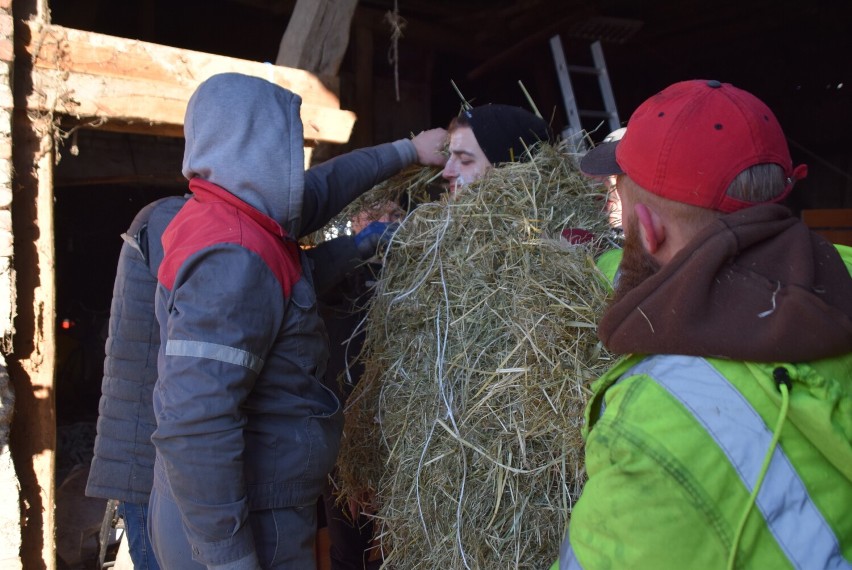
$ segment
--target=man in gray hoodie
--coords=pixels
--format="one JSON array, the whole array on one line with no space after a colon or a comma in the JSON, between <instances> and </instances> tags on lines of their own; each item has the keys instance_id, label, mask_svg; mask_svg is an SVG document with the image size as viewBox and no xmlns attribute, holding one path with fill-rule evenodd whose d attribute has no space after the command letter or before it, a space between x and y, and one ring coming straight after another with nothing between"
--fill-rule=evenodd
<instances>
[{"instance_id":1,"label":"man in gray hoodie","mask_svg":"<svg viewBox=\"0 0 852 570\"><path fill-rule=\"evenodd\" d=\"M338 399L322 384L327 348L325 333L317 314L310 270L294 239L321 227L358 193L333 188L334 169L304 173L299 96L258 78L223 73L202 83L189 102L185 124L186 148L183 170L193 194L163 235L164 259L159 268L156 310L160 328L159 377L153 393L157 428L152 437L156 449L150 530L157 559L165 568L311 568L314 564L315 503L336 454L340 425L334 420ZM440 164L436 151L443 132L432 132L429 145L400 141L391 145L398 160L368 153L357 158L356 173L370 165L377 179L359 190L358 194L412 161L412 152L423 163Z\"/></svg>"}]
</instances>

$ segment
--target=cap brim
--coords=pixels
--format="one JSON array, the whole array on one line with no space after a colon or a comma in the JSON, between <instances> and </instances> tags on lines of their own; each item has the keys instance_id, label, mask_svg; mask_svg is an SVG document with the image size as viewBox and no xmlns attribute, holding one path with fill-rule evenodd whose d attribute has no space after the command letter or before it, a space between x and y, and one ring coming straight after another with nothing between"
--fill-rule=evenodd
<instances>
[{"instance_id":1,"label":"cap brim","mask_svg":"<svg viewBox=\"0 0 852 570\"><path fill-rule=\"evenodd\" d=\"M614 141L607 143L601 143L589 151L580 159L579 166L582 173L588 176L605 176L623 174L623 171L616 161L616 149L620 141Z\"/></svg>"}]
</instances>

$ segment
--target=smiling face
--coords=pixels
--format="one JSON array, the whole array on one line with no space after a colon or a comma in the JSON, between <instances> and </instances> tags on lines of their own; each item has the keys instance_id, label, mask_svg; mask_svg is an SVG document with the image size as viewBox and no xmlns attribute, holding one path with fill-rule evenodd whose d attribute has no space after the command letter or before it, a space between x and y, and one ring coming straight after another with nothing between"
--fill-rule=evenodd
<instances>
[{"instance_id":1,"label":"smiling face","mask_svg":"<svg viewBox=\"0 0 852 570\"><path fill-rule=\"evenodd\" d=\"M476 139L471 128L466 126L459 126L450 132L449 141L449 158L442 173L443 178L449 182L449 189L452 194L458 189L466 184L479 180L492 166Z\"/></svg>"}]
</instances>

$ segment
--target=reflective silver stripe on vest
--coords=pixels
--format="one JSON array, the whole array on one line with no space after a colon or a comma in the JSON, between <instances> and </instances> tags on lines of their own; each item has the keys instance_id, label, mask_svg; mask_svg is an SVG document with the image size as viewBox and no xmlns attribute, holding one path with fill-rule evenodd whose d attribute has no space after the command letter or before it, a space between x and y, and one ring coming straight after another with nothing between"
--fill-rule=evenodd
<instances>
[{"instance_id":1,"label":"reflective silver stripe on vest","mask_svg":"<svg viewBox=\"0 0 852 570\"><path fill-rule=\"evenodd\" d=\"M559 570L582 570L582 567L576 557L570 543L570 527L569 530L566 534L565 538L561 544L559 556Z\"/></svg>"},{"instance_id":2,"label":"reflective silver stripe on vest","mask_svg":"<svg viewBox=\"0 0 852 570\"><path fill-rule=\"evenodd\" d=\"M707 361L697 357L663 355L645 359L623 375L622 378L637 374L645 374L654 380L685 406L712 437L725 454L749 492L753 490L773 435L760 416L734 386ZM803 482L779 445L775 449L768 470L758 494L756 503L770 531L795 568L850 569L852 565L843 558L837 537L811 499Z\"/></svg>"},{"instance_id":3,"label":"reflective silver stripe on vest","mask_svg":"<svg viewBox=\"0 0 852 570\"><path fill-rule=\"evenodd\" d=\"M263 368L264 360L248 352L232 347L206 342L182 340L168 340L165 349L165 356L184 356L210 359L245 367L257 373Z\"/></svg>"}]
</instances>

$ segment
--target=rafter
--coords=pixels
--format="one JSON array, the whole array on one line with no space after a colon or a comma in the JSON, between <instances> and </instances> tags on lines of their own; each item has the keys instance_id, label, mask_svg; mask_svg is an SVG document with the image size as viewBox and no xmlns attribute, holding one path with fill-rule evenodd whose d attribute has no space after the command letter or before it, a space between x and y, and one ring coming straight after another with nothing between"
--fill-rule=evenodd
<instances>
[{"instance_id":1,"label":"rafter","mask_svg":"<svg viewBox=\"0 0 852 570\"><path fill-rule=\"evenodd\" d=\"M339 98L313 75L305 71L110 36L51 25L41 27L31 24L31 40L26 47L33 60L33 89L27 100L30 110L69 116L78 120L104 122L101 128L152 134L180 135L187 101L197 85L211 75L223 72L239 72L268 79L299 94L304 99L301 112L307 140L340 143L348 141L355 118L352 112L339 109Z\"/></svg>"}]
</instances>

